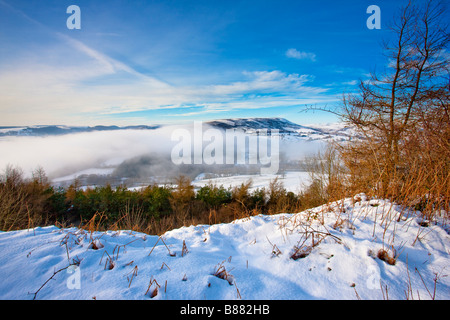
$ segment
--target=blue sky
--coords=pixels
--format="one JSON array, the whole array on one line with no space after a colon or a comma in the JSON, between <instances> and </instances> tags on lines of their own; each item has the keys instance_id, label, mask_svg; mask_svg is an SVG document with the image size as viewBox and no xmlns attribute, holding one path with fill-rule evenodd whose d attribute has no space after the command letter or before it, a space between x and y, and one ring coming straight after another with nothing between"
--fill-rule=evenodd
<instances>
[{"instance_id":1,"label":"blue sky","mask_svg":"<svg viewBox=\"0 0 450 320\"><path fill-rule=\"evenodd\" d=\"M322 112L301 112L307 105L321 107L339 105L342 94L356 89L358 80L367 79L370 72L383 67L388 63L382 54L381 41L390 37L387 24L406 0L361 0L233 1L201 1L47 0L0 0L0 126L54 124L72 125L177 123L183 121L246 117L283 117L301 124L337 121L333 115ZM66 13L67 6L77 4L81 10L81 30L69 30L65 24L70 15ZM381 8L381 30L367 29L366 22L370 15L366 11L371 4Z\"/></svg>"}]
</instances>

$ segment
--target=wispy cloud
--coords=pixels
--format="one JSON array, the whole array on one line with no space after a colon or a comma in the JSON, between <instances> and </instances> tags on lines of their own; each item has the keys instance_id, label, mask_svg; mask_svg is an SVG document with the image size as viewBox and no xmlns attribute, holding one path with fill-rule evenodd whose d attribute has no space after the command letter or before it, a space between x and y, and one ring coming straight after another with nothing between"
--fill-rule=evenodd
<instances>
[{"instance_id":1,"label":"wispy cloud","mask_svg":"<svg viewBox=\"0 0 450 320\"><path fill-rule=\"evenodd\" d=\"M316 54L311 52L298 51L298 50L294 48L290 48L285 53L288 58L292 58L300 60L307 60L316 61Z\"/></svg>"},{"instance_id":2,"label":"wispy cloud","mask_svg":"<svg viewBox=\"0 0 450 320\"><path fill-rule=\"evenodd\" d=\"M95 49L88 46L82 42L78 40L72 38L66 35L61 33L57 33L57 36L77 50L83 53L92 58L98 62L104 67L106 72L113 73L117 73L122 71L134 76L141 78L158 86L164 87L168 85L161 81L143 74L137 71L131 67L121 62L106 55Z\"/></svg>"},{"instance_id":3,"label":"wispy cloud","mask_svg":"<svg viewBox=\"0 0 450 320\"><path fill-rule=\"evenodd\" d=\"M225 81L221 73L209 75L208 83L192 84L188 81L179 80L176 85L149 75L138 68L112 57L100 49L63 33L54 31L20 11L10 7L18 14L45 30L51 40L48 46L29 52L26 57L18 57L9 60L7 64L0 64L0 125L59 124L96 124L103 119L107 121L113 120L136 121L132 115L147 111L167 110L171 116L186 115L226 114L234 110L248 110L295 106L306 104L326 102L335 97L330 95L327 88L313 85L314 76L308 74L288 73L277 70L244 71L232 81ZM316 54L290 49L285 53L290 58L315 60ZM124 119L120 119L120 115L125 115Z\"/></svg>"},{"instance_id":4,"label":"wispy cloud","mask_svg":"<svg viewBox=\"0 0 450 320\"><path fill-rule=\"evenodd\" d=\"M309 75L287 74L278 70L272 71L255 71L251 72L245 71L241 74L246 78L242 81L232 82L233 83L222 85L214 85L205 87L204 90L220 95L228 95L250 93L254 92L265 93L269 93L292 92L304 89L304 84L312 79L313 77Z\"/></svg>"},{"instance_id":5,"label":"wispy cloud","mask_svg":"<svg viewBox=\"0 0 450 320\"><path fill-rule=\"evenodd\" d=\"M241 79L227 83L215 84L224 81L220 77L213 79L211 84L193 85L184 84L172 85L138 71L126 64L111 57L106 54L64 34L54 32L54 38L58 40L51 52L47 48L40 52L29 53L35 56L35 61L23 60L11 61L8 67L3 66L0 75L0 108L3 120L19 125L28 124L57 123L70 124L69 118L75 122L86 121L86 115L96 115L92 121L111 116L149 110L179 109L179 114L206 113L225 113L231 110L241 109L272 108L278 105L298 105L299 101L307 99L317 101L326 98L326 89L309 85L315 78L311 75L282 72L278 70L266 71L245 71L241 73ZM65 57L62 61L55 61L54 56ZM20 123L25 118L34 123ZM197 109L192 112L192 105Z\"/></svg>"}]
</instances>

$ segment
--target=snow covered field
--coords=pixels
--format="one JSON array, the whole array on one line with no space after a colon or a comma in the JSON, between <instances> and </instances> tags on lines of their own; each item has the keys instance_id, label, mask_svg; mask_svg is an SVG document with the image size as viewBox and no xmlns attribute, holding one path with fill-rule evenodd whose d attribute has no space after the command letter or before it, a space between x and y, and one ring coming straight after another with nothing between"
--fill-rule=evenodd
<instances>
[{"instance_id":1,"label":"snow covered field","mask_svg":"<svg viewBox=\"0 0 450 320\"><path fill-rule=\"evenodd\" d=\"M305 188L311 184L311 180L310 173L299 171L291 171L284 174L272 174L250 175L234 175L222 177L208 178L202 174L192 181L192 185L197 189L210 184L219 186L223 185L224 188L234 187L238 187L250 181L252 182L249 191L252 191L258 189L267 188L271 182L278 178L278 183L282 183L284 188L289 192L299 193L305 190Z\"/></svg>"},{"instance_id":2,"label":"snow covered field","mask_svg":"<svg viewBox=\"0 0 450 320\"><path fill-rule=\"evenodd\" d=\"M368 299L450 299L450 238L448 225L423 222L416 212L404 210L388 201L369 199L361 195L356 197L296 214L282 214L271 216L254 216L227 224L190 226L167 232L161 237L128 231L93 232L76 228L62 229L53 226L26 230L0 233L0 299L131 299L164 300L213 300Z\"/></svg>"}]
</instances>

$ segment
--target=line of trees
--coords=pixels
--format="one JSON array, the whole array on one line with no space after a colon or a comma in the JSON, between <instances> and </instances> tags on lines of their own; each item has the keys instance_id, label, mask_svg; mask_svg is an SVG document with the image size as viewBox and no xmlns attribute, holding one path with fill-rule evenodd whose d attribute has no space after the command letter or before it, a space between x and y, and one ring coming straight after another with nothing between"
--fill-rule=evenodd
<instances>
[{"instance_id":1,"label":"line of trees","mask_svg":"<svg viewBox=\"0 0 450 320\"><path fill-rule=\"evenodd\" d=\"M46 225L57 225L62 227L75 226L79 227L93 222L101 229L122 229L139 231L154 234L161 234L170 229L192 224L206 224L227 222L252 215L296 212L321 204L324 200L317 197L315 190L309 189L303 193L295 194L286 190L280 180L274 179L267 188L251 190L251 180L235 188L228 188L211 184L195 190L189 179L184 176L177 178L172 185L161 186L153 184L138 190L130 190L122 186L115 188L108 185L91 188L81 188L75 183L66 188L52 186L42 169L35 170L31 179L24 179L21 169L8 166L0 179L0 230L5 231L29 228Z\"/></svg>"}]
</instances>

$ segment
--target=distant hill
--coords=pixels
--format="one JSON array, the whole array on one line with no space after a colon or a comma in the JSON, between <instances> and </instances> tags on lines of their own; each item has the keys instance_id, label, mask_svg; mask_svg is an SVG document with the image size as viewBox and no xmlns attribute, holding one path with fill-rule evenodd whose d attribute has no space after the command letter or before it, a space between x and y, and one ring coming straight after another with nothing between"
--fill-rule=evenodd
<instances>
[{"instance_id":1,"label":"distant hill","mask_svg":"<svg viewBox=\"0 0 450 320\"><path fill-rule=\"evenodd\" d=\"M352 139L355 135L353 130L341 123L312 125L306 126L297 124L283 118L240 118L238 119L225 119L209 121L205 124L222 130L233 129L241 130L249 134L255 133L259 130L277 130L284 140L291 140L299 138L302 140L328 140L332 139L343 140L347 140Z\"/></svg>"},{"instance_id":2,"label":"distant hill","mask_svg":"<svg viewBox=\"0 0 450 320\"><path fill-rule=\"evenodd\" d=\"M348 140L355 136L352 129L339 123L335 124L313 125L306 126L297 124L283 118L239 118L235 119L224 119L207 121L203 124L222 130L233 129L240 130L248 134L253 134L260 130L278 130L283 139L320 140L331 140L329 139ZM114 125L108 126L74 126L52 125L36 125L38 126L8 127L0 127L0 136L50 136L79 133L87 132L106 131L129 130L154 130L163 127L163 125L144 125L126 126L122 127Z\"/></svg>"},{"instance_id":3,"label":"distant hill","mask_svg":"<svg viewBox=\"0 0 450 320\"><path fill-rule=\"evenodd\" d=\"M262 129L273 130L275 129L280 131L280 133L291 133L304 128L306 128L300 125L283 118L247 118L243 119L227 119L215 120L206 122L206 124L212 126L223 129L228 129L237 128L241 129L245 131L260 130Z\"/></svg>"},{"instance_id":4,"label":"distant hill","mask_svg":"<svg viewBox=\"0 0 450 320\"><path fill-rule=\"evenodd\" d=\"M104 131L127 130L152 130L156 129L160 127L159 125L149 126L145 125L129 126L121 127L113 125L111 126L71 126L49 125L50 126L42 125L37 126L11 127L0 127L0 136L41 136L60 135L78 133L87 132Z\"/></svg>"}]
</instances>

